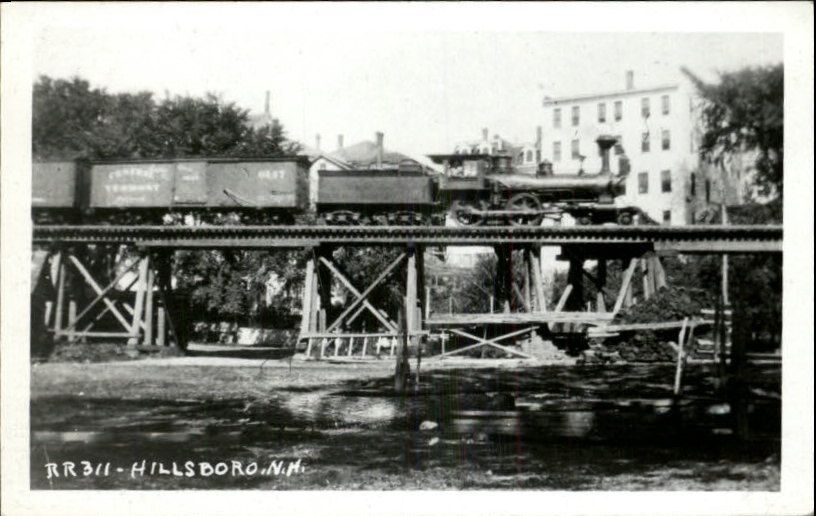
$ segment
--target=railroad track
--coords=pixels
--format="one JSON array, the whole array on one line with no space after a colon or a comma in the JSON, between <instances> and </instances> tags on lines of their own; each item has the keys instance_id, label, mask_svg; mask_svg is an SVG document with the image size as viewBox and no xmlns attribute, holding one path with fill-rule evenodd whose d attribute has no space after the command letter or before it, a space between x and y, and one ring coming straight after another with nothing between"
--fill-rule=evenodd
<instances>
[{"instance_id":1,"label":"railroad track","mask_svg":"<svg viewBox=\"0 0 816 516\"><path fill-rule=\"evenodd\" d=\"M476 227L374 226L54 226L34 226L33 239L34 244L128 244L147 247L202 248L240 247L244 248L299 247L323 244L354 245L494 245L498 244L543 245L640 245L654 249L696 253L727 252L782 252L783 226L599 226L551 227L488 226Z\"/></svg>"}]
</instances>

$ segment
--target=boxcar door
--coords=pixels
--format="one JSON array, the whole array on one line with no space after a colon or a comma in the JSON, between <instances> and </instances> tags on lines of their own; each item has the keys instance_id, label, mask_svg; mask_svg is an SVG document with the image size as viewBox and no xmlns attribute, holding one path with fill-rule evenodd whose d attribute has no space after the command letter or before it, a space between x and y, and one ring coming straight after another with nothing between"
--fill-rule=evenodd
<instances>
[{"instance_id":1,"label":"boxcar door","mask_svg":"<svg viewBox=\"0 0 816 516\"><path fill-rule=\"evenodd\" d=\"M203 161L197 161L195 162L180 162L176 164L176 169L173 201L175 205L204 205L207 201L207 178L206 173L207 167L207 163Z\"/></svg>"}]
</instances>

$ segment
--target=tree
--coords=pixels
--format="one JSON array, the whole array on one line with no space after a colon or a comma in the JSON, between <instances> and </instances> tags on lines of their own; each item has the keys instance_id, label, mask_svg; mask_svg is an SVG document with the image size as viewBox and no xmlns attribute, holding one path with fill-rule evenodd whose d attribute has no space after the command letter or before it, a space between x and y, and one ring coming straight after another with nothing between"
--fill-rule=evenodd
<instances>
[{"instance_id":1,"label":"tree","mask_svg":"<svg viewBox=\"0 0 816 516\"><path fill-rule=\"evenodd\" d=\"M202 97L178 96L156 102L150 92L112 94L101 88L93 88L88 81L77 77L66 80L41 76L33 88L32 150L35 159L100 159L280 156L297 153L299 144L287 140L282 125L276 121L257 128L250 125L247 111L210 93ZM177 254L175 270L180 288L188 293L197 313L204 313L211 317L244 321L262 316L290 325L302 281L302 267L296 265L302 253L291 251L271 253L245 252L196 251ZM267 279L274 273L282 289L270 307L260 307L256 301L265 289Z\"/></svg>"},{"instance_id":2,"label":"tree","mask_svg":"<svg viewBox=\"0 0 816 516\"><path fill-rule=\"evenodd\" d=\"M718 84L708 84L684 67L683 72L690 78L703 100L702 118L704 130L700 151L701 157L720 167L728 157L748 151L757 151L757 157L755 163L757 174L755 181L762 195L783 197L783 132L784 108L783 103L784 87L783 64L769 66L745 68L734 72L720 73Z\"/></svg>"},{"instance_id":3,"label":"tree","mask_svg":"<svg viewBox=\"0 0 816 516\"><path fill-rule=\"evenodd\" d=\"M286 139L283 127L276 121L254 129L250 124L248 112L210 92L203 97L177 96L157 103L150 92L110 94L103 89L91 87L88 81L77 77L67 80L41 76L34 86L33 99L32 150L36 159L71 159L75 158L104 159L206 157L278 156L297 153L299 145Z\"/></svg>"}]
</instances>

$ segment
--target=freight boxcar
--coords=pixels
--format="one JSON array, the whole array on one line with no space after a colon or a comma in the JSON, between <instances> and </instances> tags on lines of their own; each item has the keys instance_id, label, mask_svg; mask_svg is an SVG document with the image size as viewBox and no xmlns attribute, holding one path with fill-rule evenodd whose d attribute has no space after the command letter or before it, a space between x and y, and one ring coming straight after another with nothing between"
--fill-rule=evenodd
<instances>
[{"instance_id":1,"label":"freight boxcar","mask_svg":"<svg viewBox=\"0 0 816 516\"><path fill-rule=\"evenodd\" d=\"M178 214L191 213L199 215L203 212L218 215L231 214L244 221L255 222L289 221L295 214L304 210L308 204L308 161L301 157L289 158L228 159L140 160L93 163L89 172L89 201L87 207L98 217L108 220L115 218L117 214L125 214L132 219L156 221L171 212Z\"/></svg>"},{"instance_id":2,"label":"freight boxcar","mask_svg":"<svg viewBox=\"0 0 816 516\"><path fill-rule=\"evenodd\" d=\"M33 162L32 167L32 194L31 203L33 220L38 223L66 223L75 221L80 207L80 163L72 161L55 161L51 162Z\"/></svg>"},{"instance_id":3,"label":"freight boxcar","mask_svg":"<svg viewBox=\"0 0 816 516\"><path fill-rule=\"evenodd\" d=\"M398 171L364 170L321 171L318 183L317 212L328 224L349 224L382 223L401 225L409 225L423 223L429 221L434 207L434 179L420 171L402 169Z\"/></svg>"}]
</instances>

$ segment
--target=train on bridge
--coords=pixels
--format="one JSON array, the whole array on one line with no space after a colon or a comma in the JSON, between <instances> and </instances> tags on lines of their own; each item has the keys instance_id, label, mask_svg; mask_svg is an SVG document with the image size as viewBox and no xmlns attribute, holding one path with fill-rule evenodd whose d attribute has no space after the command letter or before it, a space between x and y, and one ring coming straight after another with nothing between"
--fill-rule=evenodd
<instances>
[{"instance_id":1,"label":"train on bridge","mask_svg":"<svg viewBox=\"0 0 816 516\"><path fill-rule=\"evenodd\" d=\"M463 226L492 225L537 226L547 217L557 219L568 213L582 225L612 223L629 226L640 213L636 207L619 207L614 200L623 193L626 175L614 176L609 169L609 150L616 139L603 136L597 139L604 164L597 174L555 175L544 162L536 175L519 174L513 168L510 156L472 155L432 155L428 157L445 168L442 174L431 173L415 162L403 163L397 171L365 170L319 171L316 203L310 207L309 159L304 156L273 158L207 158L148 160L34 162L33 166L32 213L35 224L181 224L192 219L193 223L284 225L316 220L327 225L442 225L447 214Z\"/></svg>"}]
</instances>

